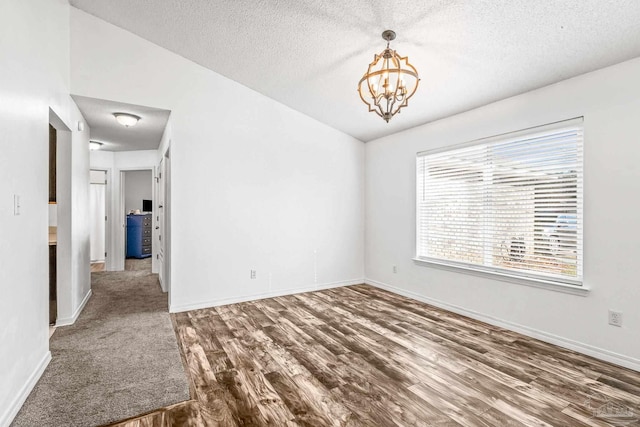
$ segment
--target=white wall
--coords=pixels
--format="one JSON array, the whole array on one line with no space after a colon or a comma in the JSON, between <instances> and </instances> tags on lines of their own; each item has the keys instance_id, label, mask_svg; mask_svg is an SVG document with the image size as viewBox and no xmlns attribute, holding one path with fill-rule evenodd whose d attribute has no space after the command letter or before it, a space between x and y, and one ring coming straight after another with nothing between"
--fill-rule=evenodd
<instances>
[{"instance_id":1,"label":"white wall","mask_svg":"<svg viewBox=\"0 0 640 427\"><path fill-rule=\"evenodd\" d=\"M640 59L636 59L442 120L368 143L366 147L366 273L367 281L502 325L636 369L640 369L640 309L639 263L640 253L640 229L637 225L637 213L640 208L640 146L636 122L640 116ZM584 285L592 289L587 296L572 295L415 264L412 260L415 253L415 157L418 152L553 122L584 115L585 148L584 201ZM623 312L624 323L622 328L608 326L608 308ZM393 274L392 265L398 265L398 274Z\"/></svg>"},{"instance_id":2,"label":"white wall","mask_svg":"<svg viewBox=\"0 0 640 427\"><path fill-rule=\"evenodd\" d=\"M50 107L71 129L75 115L69 94L69 5L63 0L0 1L0 130L0 139L3 149L0 158L0 258L0 286L3 296L0 300L0 412L0 426L8 425L49 361L48 337L48 128ZM13 194L20 195L21 211L19 217L13 214ZM83 256L81 243L72 252L71 263ZM75 187L77 199L72 197L71 203L82 204L81 188ZM82 241L82 236L71 231L71 244ZM71 272L71 282L82 283L84 272L79 271L75 280ZM82 167L82 163L72 171L72 180ZM83 162L79 151L77 161ZM77 227L76 232L81 233L82 227Z\"/></svg>"},{"instance_id":3,"label":"white wall","mask_svg":"<svg viewBox=\"0 0 640 427\"><path fill-rule=\"evenodd\" d=\"M57 241L57 302L58 309L56 326L62 326L74 323L89 297L90 285L89 175L89 141L90 129L75 103L71 101L69 107L71 132L65 131L57 131ZM77 131L77 122L84 122L84 131Z\"/></svg>"},{"instance_id":4,"label":"white wall","mask_svg":"<svg viewBox=\"0 0 640 427\"><path fill-rule=\"evenodd\" d=\"M96 150L90 150L90 168L98 170L106 170L113 167L114 161L114 156L115 152L110 151Z\"/></svg>"},{"instance_id":5,"label":"white wall","mask_svg":"<svg viewBox=\"0 0 640 427\"><path fill-rule=\"evenodd\" d=\"M129 171L125 172L125 213L138 209L142 212L142 200L153 200L152 187L152 174L151 170L143 170L141 171Z\"/></svg>"},{"instance_id":6,"label":"white wall","mask_svg":"<svg viewBox=\"0 0 640 427\"><path fill-rule=\"evenodd\" d=\"M73 146L72 153L71 181L72 189L72 257L71 261L72 281L72 318L74 322L90 295L91 284L90 263L90 236L89 195L90 188L89 175L89 167L90 157L88 148L89 144L90 130L75 103L71 101L71 116L72 125L80 121L85 123L84 131L72 131L72 142Z\"/></svg>"},{"instance_id":7,"label":"white wall","mask_svg":"<svg viewBox=\"0 0 640 427\"><path fill-rule=\"evenodd\" d=\"M364 145L359 141L136 36L76 9L72 9L72 93L81 95L172 110L171 153L172 179L171 309L175 311L268 295L298 291L336 284L361 282L363 275L363 225ZM250 269L257 269L257 279L250 279Z\"/></svg>"}]
</instances>

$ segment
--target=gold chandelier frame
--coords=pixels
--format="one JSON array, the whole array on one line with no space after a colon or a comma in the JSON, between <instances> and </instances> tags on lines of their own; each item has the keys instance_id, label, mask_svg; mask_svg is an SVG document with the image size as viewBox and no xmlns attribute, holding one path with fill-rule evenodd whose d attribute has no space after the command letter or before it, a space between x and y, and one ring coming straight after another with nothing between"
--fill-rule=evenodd
<instances>
[{"instance_id":1,"label":"gold chandelier frame","mask_svg":"<svg viewBox=\"0 0 640 427\"><path fill-rule=\"evenodd\" d=\"M387 30L382 33L382 38L387 41L387 47L379 54L375 54L373 62L369 64L368 70L361 79L358 85L358 92L363 102L368 105L369 112L374 112L387 122L404 107L408 105L408 100L415 94L420 80L417 71L414 66L410 64L407 56L403 57L389 47L390 42L396 38L395 31ZM407 81L412 81L411 88L407 88Z\"/></svg>"}]
</instances>

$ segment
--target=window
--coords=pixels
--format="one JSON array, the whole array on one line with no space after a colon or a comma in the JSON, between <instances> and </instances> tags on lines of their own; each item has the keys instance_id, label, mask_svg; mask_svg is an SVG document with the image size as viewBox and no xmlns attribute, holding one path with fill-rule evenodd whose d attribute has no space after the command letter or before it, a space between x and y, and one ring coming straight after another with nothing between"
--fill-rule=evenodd
<instances>
[{"instance_id":1,"label":"window","mask_svg":"<svg viewBox=\"0 0 640 427\"><path fill-rule=\"evenodd\" d=\"M416 259L425 261L506 275L577 286L582 285L582 239L583 141L582 118L559 123L461 145L451 149L417 153L417 239Z\"/></svg>"}]
</instances>

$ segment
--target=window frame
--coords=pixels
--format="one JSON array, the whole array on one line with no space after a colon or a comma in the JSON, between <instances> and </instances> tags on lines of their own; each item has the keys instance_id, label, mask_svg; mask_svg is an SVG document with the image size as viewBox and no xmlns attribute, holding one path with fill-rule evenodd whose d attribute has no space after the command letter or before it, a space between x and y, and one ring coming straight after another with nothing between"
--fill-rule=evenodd
<instances>
[{"instance_id":1,"label":"window frame","mask_svg":"<svg viewBox=\"0 0 640 427\"><path fill-rule=\"evenodd\" d=\"M417 265L422 265L489 278L580 295L586 295L590 290L585 284L583 272L584 253L584 148L584 116L492 136L452 145L444 146L416 153L415 164L415 250L413 260ZM582 136L580 143L582 152L580 173L582 180L582 185L579 189L579 199L576 204L577 226L577 252L579 257L576 262L579 273L576 279L566 277L548 276L543 273L538 274L534 272L520 271L514 271L490 265L469 263L461 261L432 258L419 255L421 240L420 232L421 226L419 183L420 176L419 163L422 157L443 152L452 151L477 145L486 145L494 143L506 143L533 137L568 128L580 128Z\"/></svg>"}]
</instances>

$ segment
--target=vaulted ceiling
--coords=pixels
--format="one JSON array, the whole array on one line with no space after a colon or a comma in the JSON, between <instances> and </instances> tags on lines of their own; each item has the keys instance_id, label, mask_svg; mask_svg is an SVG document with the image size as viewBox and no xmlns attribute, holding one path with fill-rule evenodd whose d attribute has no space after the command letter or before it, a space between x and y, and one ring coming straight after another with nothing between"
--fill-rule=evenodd
<instances>
[{"instance_id":1,"label":"vaulted ceiling","mask_svg":"<svg viewBox=\"0 0 640 427\"><path fill-rule=\"evenodd\" d=\"M72 5L144 38L361 140L367 141L560 81L567 78L640 56L640 1L634 0L399 0L393 1L365 0L69 0ZM369 113L357 94L357 84L374 56L386 46L379 34L386 29L394 29L398 36L390 46L409 58L421 75L420 87L408 106L388 124L375 114Z\"/></svg>"}]
</instances>

